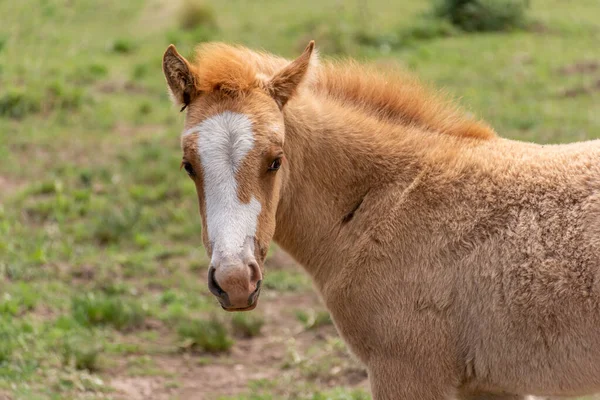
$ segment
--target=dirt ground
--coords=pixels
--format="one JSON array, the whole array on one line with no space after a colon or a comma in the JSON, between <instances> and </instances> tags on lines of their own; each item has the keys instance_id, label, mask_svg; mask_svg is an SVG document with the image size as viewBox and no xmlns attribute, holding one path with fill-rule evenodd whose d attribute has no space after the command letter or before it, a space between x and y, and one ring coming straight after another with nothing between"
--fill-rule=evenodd
<instances>
[{"instance_id":1,"label":"dirt ground","mask_svg":"<svg viewBox=\"0 0 600 400\"><path fill-rule=\"evenodd\" d=\"M257 380L275 381L281 378L294 379L299 378L299 368L285 368L286 360L291 352L303 357L311 352L311 346L323 346L327 339L338 338L334 325L328 325L312 330L305 329L290 310L305 309L324 309L315 291L297 293L264 293L259 305L266 322L262 330L263 334L254 338L238 339L229 353L219 356L198 357L199 355L187 353L152 357L161 374L156 376L128 376L125 366L109 371L105 378L116 391L115 398L125 400L164 400L176 398L183 400L210 400L223 396L231 396L247 392L249 382ZM321 387L331 387L342 386L347 389L358 388L368 391L368 380L366 370L346 351L336 353L340 360L324 377L314 377ZM279 251L268 261L271 265L275 264L289 268L298 268L285 253ZM176 384L170 385L168 376L176 379Z\"/></svg>"}]
</instances>

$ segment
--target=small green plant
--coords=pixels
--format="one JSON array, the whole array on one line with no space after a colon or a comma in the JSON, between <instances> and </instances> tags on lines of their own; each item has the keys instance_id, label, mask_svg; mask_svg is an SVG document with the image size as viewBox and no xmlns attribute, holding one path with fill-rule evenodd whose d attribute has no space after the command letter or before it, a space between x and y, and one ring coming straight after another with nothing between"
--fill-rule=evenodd
<instances>
[{"instance_id":1,"label":"small green plant","mask_svg":"<svg viewBox=\"0 0 600 400\"><path fill-rule=\"evenodd\" d=\"M449 20L454 25L467 32L484 31L502 31L524 27L526 19L526 12L529 6L530 0L434 0L434 15L440 18Z\"/></svg>"},{"instance_id":2,"label":"small green plant","mask_svg":"<svg viewBox=\"0 0 600 400\"><path fill-rule=\"evenodd\" d=\"M86 370L91 372L95 372L99 370L99 356L102 351L102 346L98 344L96 338L88 334L76 333L69 333L64 336L61 342L59 350L62 358L63 365L70 365L79 370Z\"/></svg>"},{"instance_id":3,"label":"small green plant","mask_svg":"<svg viewBox=\"0 0 600 400\"><path fill-rule=\"evenodd\" d=\"M80 84L87 84L92 83L108 75L108 69L105 65L98 63L93 63L88 65L77 68L70 76L70 81Z\"/></svg>"},{"instance_id":4,"label":"small green plant","mask_svg":"<svg viewBox=\"0 0 600 400\"><path fill-rule=\"evenodd\" d=\"M431 16L427 16L420 19L418 19L414 25L400 33L400 38L401 42L405 42L413 40L427 40L442 37L448 37L455 36L460 33L460 29L455 26L449 21L445 19L437 18Z\"/></svg>"},{"instance_id":5,"label":"small green plant","mask_svg":"<svg viewBox=\"0 0 600 400\"><path fill-rule=\"evenodd\" d=\"M140 116L144 116L149 115L152 111L152 105L151 103L147 101L143 101L143 102L139 104L138 109L138 113Z\"/></svg>"},{"instance_id":6,"label":"small green plant","mask_svg":"<svg viewBox=\"0 0 600 400\"><path fill-rule=\"evenodd\" d=\"M17 332L12 326L8 318L3 318L0 313L0 366L4 363L8 363L11 359L15 346L14 342Z\"/></svg>"},{"instance_id":7,"label":"small green plant","mask_svg":"<svg viewBox=\"0 0 600 400\"><path fill-rule=\"evenodd\" d=\"M206 1L202 0L184 0L179 12L179 24L182 29L189 30L193 30L200 26L212 29L216 29L217 25L215 13L214 11Z\"/></svg>"},{"instance_id":8,"label":"small green plant","mask_svg":"<svg viewBox=\"0 0 600 400\"><path fill-rule=\"evenodd\" d=\"M0 365L6 362L9 362L12 356L13 348L13 346L11 342L0 333Z\"/></svg>"},{"instance_id":9,"label":"small green plant","mask_svg":"<svg viewBox=\"0 0 600 400\"><path fill-rule=\"evenodd\" d=\"M313 394L312 400L369 400L370 396L362 390L356 390L348 391L345 389L340 388L325 392L318 392Z\"/></svg>"},{"instance_id":10,"label":"small green plant","mask_svg":"<svg viewBox=\"0 0 600 400\"><path fill-rule=\"evenodd\" d=\"M0 298L0 314L4 314L13 316L17 316L34 309L39 299L39 294L28 283L21 282L14 286L11 290L4 293Z\"/></svg>"},{"instance_id":11,"label":"small green plant","mask_svg":"<svg viewBox=\"0 0 600 400\"><path fill-rule=\"evenodd\" d=\"M41 103L40 98L31 92L20 89L8 89L5 93L0 95L0 117L6 117L14 119L21 119L30 114L34 114L40 111L41 107Z\"/></svg>"},{"instance_id":12,"label":"small green plant","mask_svg":"<svg viewBox=\"0 0 600 400\"><path fill-rule=\"evenodd\" d=\"M244 337L254 337L259 335L264 324L264 318L260 315L253 313L236 313L232 318L232 324L233 332L237 335Z\"/></svg>"},{"instance_id":13,"label":"small green plant","mask_svg":"<svg viewBox=\"0 0 600 400\"><path fill-rule=\"evenodd\" d=\"M161 305L168 305L174 303L178 300L178 296L176 292L172 289L168 289L161 294L160 301Z\"/></svg>"},{"instance_id":14,"label":"small green plant","mask_svg":"<svg viewBox=\"0 0 600 400\"><path fill-rule=\"evenodd\" d=\"M296 318L303 324L304 328L308 330L315 329L322 326L329 325L333 323L331 319L330 314L326 311L317 311L309 309L310 310L296 310Z\"/></svg>"},{"instance_id":15,"label":"small green plant","mask_svg":"<svg viewBox=\"0 0 600 400\"><path fill-rule=\"evenodd\" d=\"M133 69L131 75L133 80L140 80L144 78L148 75L149 71L149 66L146 64L136 64Z\"/></svg>"},{"instance_id":16,"label":"small green plant","mask_svg":"<svg viewBox=\"0 0 600 400\"><path fill-rule=\"evenodd\" d=\"M116 53L124 54L128 54L133 52L136 48L136 46L132 40L124 38L118 38L113 42L112 47L112 51Z\"/></svg>"},{"instance_id":17,"label":"small green plant","mask_svg":"<svg viewBox=\"0 0 600 400\"><path fill-rule=\"evenodd\" d=\"M88 294L74 297L72 301L72 314L74 319L84 326L109 325L119 330L126 330L138 327L142 325L146 314L142 306L134 300L116 296L108 296L101 293L88 293Z\"/></svg>"},{"instance_id":18,"label":"small green plant","mask_svg":"<svg viewBox=\"0 0 600 400\"><path fill-rule=\"evenodd\" d=\"M228 351L234 343L230 337L224 324L215 317L206 320L200 319L183 321L179 324L178 333L183 342L183 347L202 350L208 352L215 353Z\"/></svg>"},{"instance_id":19,"label":"small green plant","mask_svg":"<svg viewBox=\"0 0 600 400\"><path fill-rule=\"evenodd\" d=\"M46 111L57 109L62 110L76 110L80 108L84 101L83 91L79 88L74 86L68 85L64 82L60 81L55 81L50 84L47 89L47 94L44 100L43 106Z\"/></svg>"},{"instance_id":20,"label":"small green plant","mask_svg":"<svg viewBox=\"0 0 600 400\"><path fill-rule=\"evenodd\" d=\"M140 218L141 210L136 207L127 207L124 209L115 208L106 208L99 214L93 229L93 236L99 243L105 245L119 242L123 238L130 235L133 229Z\"/></svg>"},{"instance_id":21,"label":"small green plant","mask_svg":"<svg viewBox=\"0 0 600 400\"><path fill-rule=\"evenodd\" d=\"M280 291L296 291L310 288L311 286L310 280L304 273L286 270L272 270L266 276L264 282L264 286L269 289Z\"/></svg>"}]
</instances>

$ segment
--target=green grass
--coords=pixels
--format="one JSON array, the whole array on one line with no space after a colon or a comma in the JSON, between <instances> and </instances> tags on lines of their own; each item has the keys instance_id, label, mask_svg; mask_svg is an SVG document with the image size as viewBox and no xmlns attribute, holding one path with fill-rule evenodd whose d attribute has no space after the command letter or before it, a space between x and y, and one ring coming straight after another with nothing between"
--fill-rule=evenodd
<instances>
[{"instance_id":1,"label":"green grass","mask_svg":"<svg viewBox=\"0 0 600 400\"><path fill-rule=\"evenodd\" d=\"M218 318L213 317L206 320L201 319L187 320L181 321L178 328L179 335L183 342L182 347L189 348L212 353L227 352L235 342L230 337L226 327Z\"/></svg>"},{"instance_id":2,"label":"green grass","mask_svg":"<svg viewBox=\"0 0 600 400\"><path fill-rule=\"evenodd\" d=\"M266 275L264 284L265 288L278 291L298 291L305 290L311 287L310 280L305 274L286 270L276 270L272 271L268 271Z\"/></svg>"},{"instance_id":3,"label":"green grass","mask_svg":"<svg viewBox=\"0 0 600 400\"><path fill-rule=\"evenodd\" d=\"M143 307L134 300L99 294L90 293L86 295L74 297L72 303L72 314L74 319L82 325L87 327L108 325L118 330L126 330L140 327L144 323L145 313Z\"/></svg>"},{"instance_id":4,"label":"green grass","mask_svg":"<svg viewBox=\"0 0 600 400\"><path fill-rule=\"evenodd\" d=\"M237 313L231 318L232 328L234 333L240 336L249 338L257 336L261 334L261 330L265 322L263 317L259 314L255 313Z\"/></svg>"},{"instance_id":5,"label":"green grass","mask_svg":"<svg viewBox=\"0 0 600 400\"><path fill-rule=\"evenodd\" d=\"M99 357L102 351L102 346L96 343L96 338L89 334L90 333L83 333L67 334L62 338L60 351L62 352L62 357L63 365L67 366L71 366L79 370L86 370L90 372L96 372L100 370Z\"/></svg>"},{"instance_id":6,"label":"green grass","mask_svg":"<svg viewBox=\"0 0 600 400\"><path fill-rule=\"evenodd\" d=\"M15 399L110 398L115 376L159 376L174 398L186 384L186 374L165 371L164 363L176 364L175 372L202 367L243 365L255 344L278 360L254 367L270 367L273 377L250 385L238 399L366 399L343 378L356 369L340 340L331 336L329 315L312 304L296 313L311 297L312 285L306 274L290 268L268 268L259 307L253 314L219 315L220 321L210 320L213 313L222 311L206 287L207 259L201 246L201 230L195 188L180 170L179 135L184 117L170 104L161 70L161 57L168 44L175 43L183 54L190 55L198 41L215 40L237 42L290 57L296 56L314 38L324 58L350 56L367 61L401 64L427 82L444 89L474 114L488 121L502 136L541 143L559 143L600 137L599 91L593 89L600 71L561 73L566 66L600 61L596 50L600 31L600 4L595 0L533 0L529 14L531 28L503 33L465 34L445 23L422 17L432 8L429 2L409 0L393 5L384 0L339 2L332 0L291 3L276 0L244 1L189 0L185 9L164 0L103 1L29 0L0 2L0 202L0 398L6 393ZM331 391L330 386L348 386ZM227 392L225 386L215 397ZM200 371L194 379L204 379Z\"/></svg>"},{"instance_id":7,"label":"green grass","mask_svg":"<svg viewBox=\"0 0 600 400\"><path fill-rule=\"evenodd\" d=\"M303 325L305 329L309 330L318 328L322 326L329 325L333 323L330 316L329 312L321 310L316 311L314 310L311 309L307 310L296 310L296 317Z\"/></svg>"}]
</instances>

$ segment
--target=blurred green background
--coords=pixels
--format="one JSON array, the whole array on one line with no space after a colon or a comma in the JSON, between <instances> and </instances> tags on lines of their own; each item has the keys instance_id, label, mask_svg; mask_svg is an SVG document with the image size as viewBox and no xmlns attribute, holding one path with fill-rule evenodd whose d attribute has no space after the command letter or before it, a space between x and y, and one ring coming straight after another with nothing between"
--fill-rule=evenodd
<instances>
[{"instance_id":1,"label":"blurred green background","mask_svg":"<svg viewBox=\"0 0 600 400\"><path fill-rule=\"evenodd\" d=\"M453 96L466 110L488 121L502 136L546 144L600 138L600 2L596 0L485 0L409 1L370 0L285 2L277 0L146 0L0 0L0 399L296 399L370 399L365 370L350 357L302 270L274 247L267 262L266 289L256 312L234 315L223 313L205 286L207 262L200 240L200 224L193 185L180 170L179 134L184 118L169 102L161 69L161 57L168 44L175 43L182 54L191 55L197 42L215 40L239 43L290 57L298 55L310 39L315 39L322 57L350 57L383 64L397 63Z\"/></svg>"}]
</instances>

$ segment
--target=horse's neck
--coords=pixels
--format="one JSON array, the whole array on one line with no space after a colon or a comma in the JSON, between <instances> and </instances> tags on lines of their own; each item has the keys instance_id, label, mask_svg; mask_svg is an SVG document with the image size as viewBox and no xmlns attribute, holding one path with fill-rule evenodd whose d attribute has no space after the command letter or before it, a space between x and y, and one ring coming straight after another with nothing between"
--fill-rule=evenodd
<instances>
[{"instance_id":1,"label":"horse's neck","mask_svg":"<svg viewBox=\"0 0 600 400\"><path fill-rule=\"evenodd\" d=\"M275 241L305 267L318 284L331 277L336 262L344 259L341 253L348 243L339 243L349 239L341 232L352 217L352 213L371 190L390 184L410 183L415 174L419 161L409 129L402 136L390 135L386 130L395 128L345 109L334 109L332 104L324 105L313 100L308 102L294 101L285 108L286 136L284 144L287 164L283 171L285 179L278 208Z\"/></svg>"}]
</instances>

